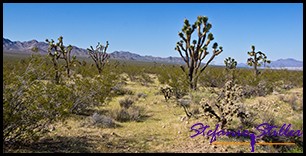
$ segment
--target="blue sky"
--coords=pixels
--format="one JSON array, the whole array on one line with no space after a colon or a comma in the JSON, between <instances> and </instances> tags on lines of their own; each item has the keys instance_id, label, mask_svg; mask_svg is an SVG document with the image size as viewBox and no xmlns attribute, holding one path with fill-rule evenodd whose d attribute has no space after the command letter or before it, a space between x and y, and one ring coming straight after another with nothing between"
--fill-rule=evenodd
<instances>
[{"instance_id":1,"label":"blue sky","mask_svg":"<svg viewBox=\"0 0 306 156\"><path fill-rule=\"evenodd\" d=\"M128 51L139 54L164 57L173 56L179 56L178 52L174 50L176 42L180 40L178 33L182 28L185 17L193 24L198 15L208 16L209 21L212 25L211 31L214 35L215 41L225 49L214 61L214 64L223 64L223 60L229 56L233 57L239 62L245 62L248 56L246 52L251 50L251 45L255 45L256 49L265 52L269 59L274 60L282 58L293 58L299 60L303 60L303 3L287 3L281 4L273 3L255 4L247 3L243 4L199 3L166 3L162 4L154 3L150 4L144 3L128 3L124 4L100 3L79 4L75 3L45 4L37 4L33 3L25 4L8 3L3 5L3 37L15 41L26 41L34 39L41 41L47 39L57 39L61 34L64 38L64 44L71 44L83 48L87 48L91 45L95 46L99 42L105 43L107 39L110 44L108 52L119 51Z\"/></svg>"}]
</instances>

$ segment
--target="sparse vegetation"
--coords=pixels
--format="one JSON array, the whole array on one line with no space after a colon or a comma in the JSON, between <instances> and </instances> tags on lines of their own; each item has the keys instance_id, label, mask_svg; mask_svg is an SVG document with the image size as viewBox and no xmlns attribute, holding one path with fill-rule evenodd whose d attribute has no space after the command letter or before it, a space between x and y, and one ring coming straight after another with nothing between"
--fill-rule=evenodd
<instances>
[{"instance_id":1,"label":"sparse vegetation","mask_svg":"<svg viewBox=\"0 0 306 156\"><path fill-rule=\"evenodd\" d=\"M90 60L84 60L87 66L76 66L69 79L65 75L61 75L62 80L60 84L53 83L55 69L50 67L52 63L49 58L34 53L28 58L19 60L4 60L4 76L3 97L4 102L3 111L5 150L25 149L25 145L42 141L47 142L48 138L55 138L59 135L81 137L85 139L91 137L101 149L96 151L115 150L107 147L110 143L118 149L114 151L121 151L130 152L113 141L102 139L109 138L117 140L126 141L129 147L134 147L133 151L174 151L179 149L170 147L169 143L186 149L184 145L195 146L193 141L180 138L181 134L188 136L190 127L194 123L205 120L209 125L214 125L220 120L209 112L206 117L204 111L200 103L207 102L213 105L217 104L220 108L212 107L222 123L222 118L228 119L224 127L236 129L240 126L249 130L264 121L278 125L285 122L298 126L294 129L302 129L301 113L303 109L302 100L302 90L294 91L303 87L303 73L298 71L278 70L265 70L254 80L253 70L235 68L235 84L242 87L241 94L242 101L238 102L231 100L236 107L229 109L220 110L222 103L225 109L226 98L222 91L228 79L224 78L228 73L222 67L208 67L199 80L199 85L197 91L190 91L186 76L182 74L178 65L161 65L149 63L136 62L116 63L111 60L105 65L101 74L97 75L95 67ZM271 150L282 152L293 152L297 149L302 150L299 145L291 148L268 147ZM172 97L166 101L160 89L167 86L173 91L168 95ZM148 75L151 81L147 86L140 80L142 74ZM225 114L225 110L236 111L235 115ZM136 76L134 81L129 79L129 74ZM32 145L30 151L39 152ZM145 143L145 138L154 138L154 139ZM168 139L167 144L158 136ZM94 151L93 147L88 147L87 151ZM266 150L259 148L255 151L262 152ZM135 69L141 69L142 73L137 73ZM276 138L265 138L267 142ZM303 140L292 140L301 144ZM66 63L59 61L59 66ZM283 113L291 114L283 117ZM79 151L72 148L66 150ZM134 142L127 140L135 138ZM172 129L178 130L175 134ZM160 147L154 146L161 143ZM220 96L219 101L215 99ZM208 114L213 115L211 119ZM58 147L52 150L57 151ZM87 126L82 126L84 122ZM134 145L139 143L139 147ZM225 148L230 152L230 148ZM12 109L16 107L21 109ZM36 130L32 131L35 126Z\"/></svg>"},{"instance_id":2,"label":"sparse vegetation","mask_svg":"<svg viewBox=\"0 0 306 156\"><path fill-rule=\"evenodd\" d=\"M246 62L255 69L237 68L237 61L230 56L224 60L225 67L209 66L216 57L223 52L223 47L216 42L212 44L212 52L208 51L210 43L215 39L210 31L212 25L206 16L198 16L194 24L190 24L188 19L184 20L182 31L178 33L180 39L175 48L186 65L167 64L133 61L116 61L111 59L107 51L109 44L107 40L105 46L99 43L95 48L91 46L87 50L90 58L70 57L73 46L64 46L62 36L58 37L58 42L46 39L48 46L46 57L38 53L41 48L31 47L27 49L33 52L29 57L6 57L3 61L3 152L137 152L249 152L248 147L224 146L216 146L209 143L209 136L199 137L192 140L189 136L192 131L191 126L202 121L211 128L218 124L222 130L248 130L255 133L257 125L264 123L279 127L284 123L292 124L292 128L303 131L303 71L275 70L258 68L270 62L262 51L255 52L255 46L251 47L250 57ZM255 151L259 153L266 152L303 152L303 137L265 136L255 141L262 142L293 142L297 144L293 147L281 146L257 146ZM225 136L217 139L230 142L247 142L250 138L243 136ZM210 52L211 56L207 58Z\"/></svg>"}]
</instances>

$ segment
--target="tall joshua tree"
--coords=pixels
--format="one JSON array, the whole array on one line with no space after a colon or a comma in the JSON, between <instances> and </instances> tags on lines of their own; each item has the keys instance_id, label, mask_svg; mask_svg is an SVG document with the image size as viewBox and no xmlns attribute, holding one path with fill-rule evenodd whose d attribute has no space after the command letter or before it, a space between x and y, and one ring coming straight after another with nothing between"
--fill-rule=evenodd
<instances>
[{"instance_id":1,"label":"tall joshua tree","mask_svg":"<svg viewBox=\"0 0 306 156\"><path fill-rule=\"evenodd\" d=\"M258 76L260 73L258 69L262 64L262 63L266 64L264 63L269 63L272 61L268 60L267 61L267 57L263 52L259 51L255 52L255 47L253 44L251 47L252 51L251 52L247 52L251 57L247 59L247 63L249 66L253 66L254 68L254 72L255 76Z\"/></svg>"},{"instance_id":2,"label":"tall joshua tree","mask_svg":"<svg viewBox=\"0 0 306 156\"><path fill-rule=\"evenodd\" d=\"M76 57L74 56L73 55L72 60L70 56L72 50L72 46L70 45L68 45L65 49L65 46L63 44L63 38L64 37L60 36L57 43L54 43L54 41L52 38L50 42L47 38L46 41L49 44L48 51L49 56L51 56L53 63L54 67L56 71L55 79L58 84L59 82L60 74L58 60L60 59L64 59L65 61L65 66L68 77L70 77L70 72L71 64L76 61Z\"/></svg>"},{"instance_id":3,"label":"tall joshua tree","mask_svg":"<svg viewBox=\"0 0 306 156\"><path fill-rule=\"evenodd\" d=\"M185 74L186 73L188 77L190 89L196 90L197 86L197 81L199 76L207 67L212 60L224 50L220 45L218 50L218 44L215 42L212 46L213 51L211 56L204 66L200 67L203 60L209 54L208 50L208 46L212 40L214 40L213 34L209 32L212 26L208 21L208 17L204 16L198 16L197 21L191 26L186 18L184 21L184 25L181 32L177 33L181 39L176 45L175 50L177 50L185 62L188 68L181 66L181 68ZM192 33L197 29L197 40L192 40Z\"/></svg>"},{"instance_id":4,"label":"tall joshua tree","mask_svg":"<svg viewBox=\"0 0 306 156\"><path fill-rule=\"evenodd\" d=\"M89 48L87 48L87 49L91 58L93 59L95 63L98 70L98 73L101 74L103 68L110 56L110 55L106 53L106 51L109 45L108 40L106 43L106 46L104 46L98 42L98 44L95 50L91 45L89 50Z\"/></svg>"}]
</instances>

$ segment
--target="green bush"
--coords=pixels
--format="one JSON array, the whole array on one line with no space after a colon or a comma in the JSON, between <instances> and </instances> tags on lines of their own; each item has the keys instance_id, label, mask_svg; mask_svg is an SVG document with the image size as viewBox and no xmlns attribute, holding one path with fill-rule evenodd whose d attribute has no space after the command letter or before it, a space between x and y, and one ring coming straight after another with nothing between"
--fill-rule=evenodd
<instances>
[{"instance_id":1,"label":"green bush","mask_svg":"<svg viewBox=\"0 0 306 156\"><path fill-rule=\"evenodd\" d=\"M50 60L39 55L33 55L30 57L18 62L14 61L12 62L4 61L3 92L3 140L6 145L12 145L19 142L28 142L39 138L43 133L47 132L46 127L53 122L63 118L71 113L83 113L86 109L90 109L96 106L100 106L107 103L107 99L111 99L111 89L117 81L117 73L113 72L110 66L103 71L101 75L94 77L90 77L76 74L76 73L69 78L64 77L60 84L55 84L53 80L53 68L50 68Z\"/></svg>"},{"instance_id":2,"label":"green bush","mask_svg":"<svg viewBox=\"0 0 306 156\"><path fill-rule=\"evenodd\" d=\"M66 86L59 85L55 85L49 82L45 82L40 80L33 80L24 78L30 75L25 73L24 76L11 75L7 75L4 77L3 100L3 139L5 144L9 143L24 142L32 141L36 139L45 132L46 126L56 120L61 118L69 113L69 109L73 104L73 100L70 95L74 91ZM13 79L12 83L8 83L7 79Z\"/></svg>"}]
</instances>

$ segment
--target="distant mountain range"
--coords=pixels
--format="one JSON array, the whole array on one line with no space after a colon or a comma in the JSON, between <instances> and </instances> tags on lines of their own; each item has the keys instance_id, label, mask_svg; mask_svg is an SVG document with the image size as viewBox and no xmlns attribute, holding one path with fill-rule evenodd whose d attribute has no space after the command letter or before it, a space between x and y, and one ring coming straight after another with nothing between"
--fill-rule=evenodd
<instances>
[{"instance_id":1,"label":"distant mountain range","mask_svg":"<svg viewBox=\"0 0 306 156\"><path fill-rule=\"evenodd\" d=\"M23 42L17 41L12 41L8 39L3 38L3 52L12 53L30 53L33 47L37 47L38 48L40 53L42 54L46 54L47 53L48 45L46 42L39 42L36 40L27 41ZM148 56L142 56L138 54L133 53L124 51L115 51L109 54L112 59L123 60L133 60L137 61L154 62L172 63L179 64L183 64L184 62L182 58L180 57L167 57L167 58ZM269 67L277 69L282 68L292 69L303 70L303 62L290 58L286 59L280 59L275 61L271 61L271 64L268 65ZM81 56L88 56L87 50L73 46L72 53L72 55ZM244 63L240 63L236 66L239 67L245 67L245 68L249 67Z\"/></svg>"},{"instance_id":2,"label":"distant mountain range","mask_svg":"<svg viewBox=\"0 0 306 156\"><path fill-rule=\"evenodd\" d=\"M3 51L6 52L10 52L25 53L29 53L33 47L37 47L39 51L41 54L45 54L47 53L48 45L46 42L39 42L36 40L27 41L23 42L17 41L12 41L8 39L3 38ZM84 49L79 48L75 46L74 45L71 54L73 55L82 56L86 55L87 51Z\"/></svg>"},{"instance_id":3,"label":"distant mountain range","mask_svg":"<svg viewBox=\"0 0 306 156\"><path fill-rule=\"evenodd\" d=\"M40 53L43 54L47 54L48 44L45 42L39 42L35 40L27 41L23 42L17 41L12 41L8 39L3 38L3 50L4 52L13 53L30 53L33 47L37 47L38 48ZM172 63L179 64L184 63L181 57L167 57L167 58L148 56L142 56L138 54L133 53L124 51L115 51L111 53L110 54L110 58L120 60L133 60L138 61L153 62L157 62ZM81 56L89 56L86 49L79 48L75 46L74 45L71 53L72 55Z\"/></svg>"},{"instance_id":4,"label":"distant mountain range","mask_svg":"<svg viewBox=\"0 0 306 156\"><path fill-rule=\"evenodd\" d=\"M290 58L286 59L279 59L275 61L271 61L271 63L266 65L266 66L271 68L274 69L284 69L299 70L303 70L303 63L304 62L300 61ZM240 63L236 65L238 66L236 67L248 68L250 67L246 64L244 63Z\"/></svg>"}]
</instances>

